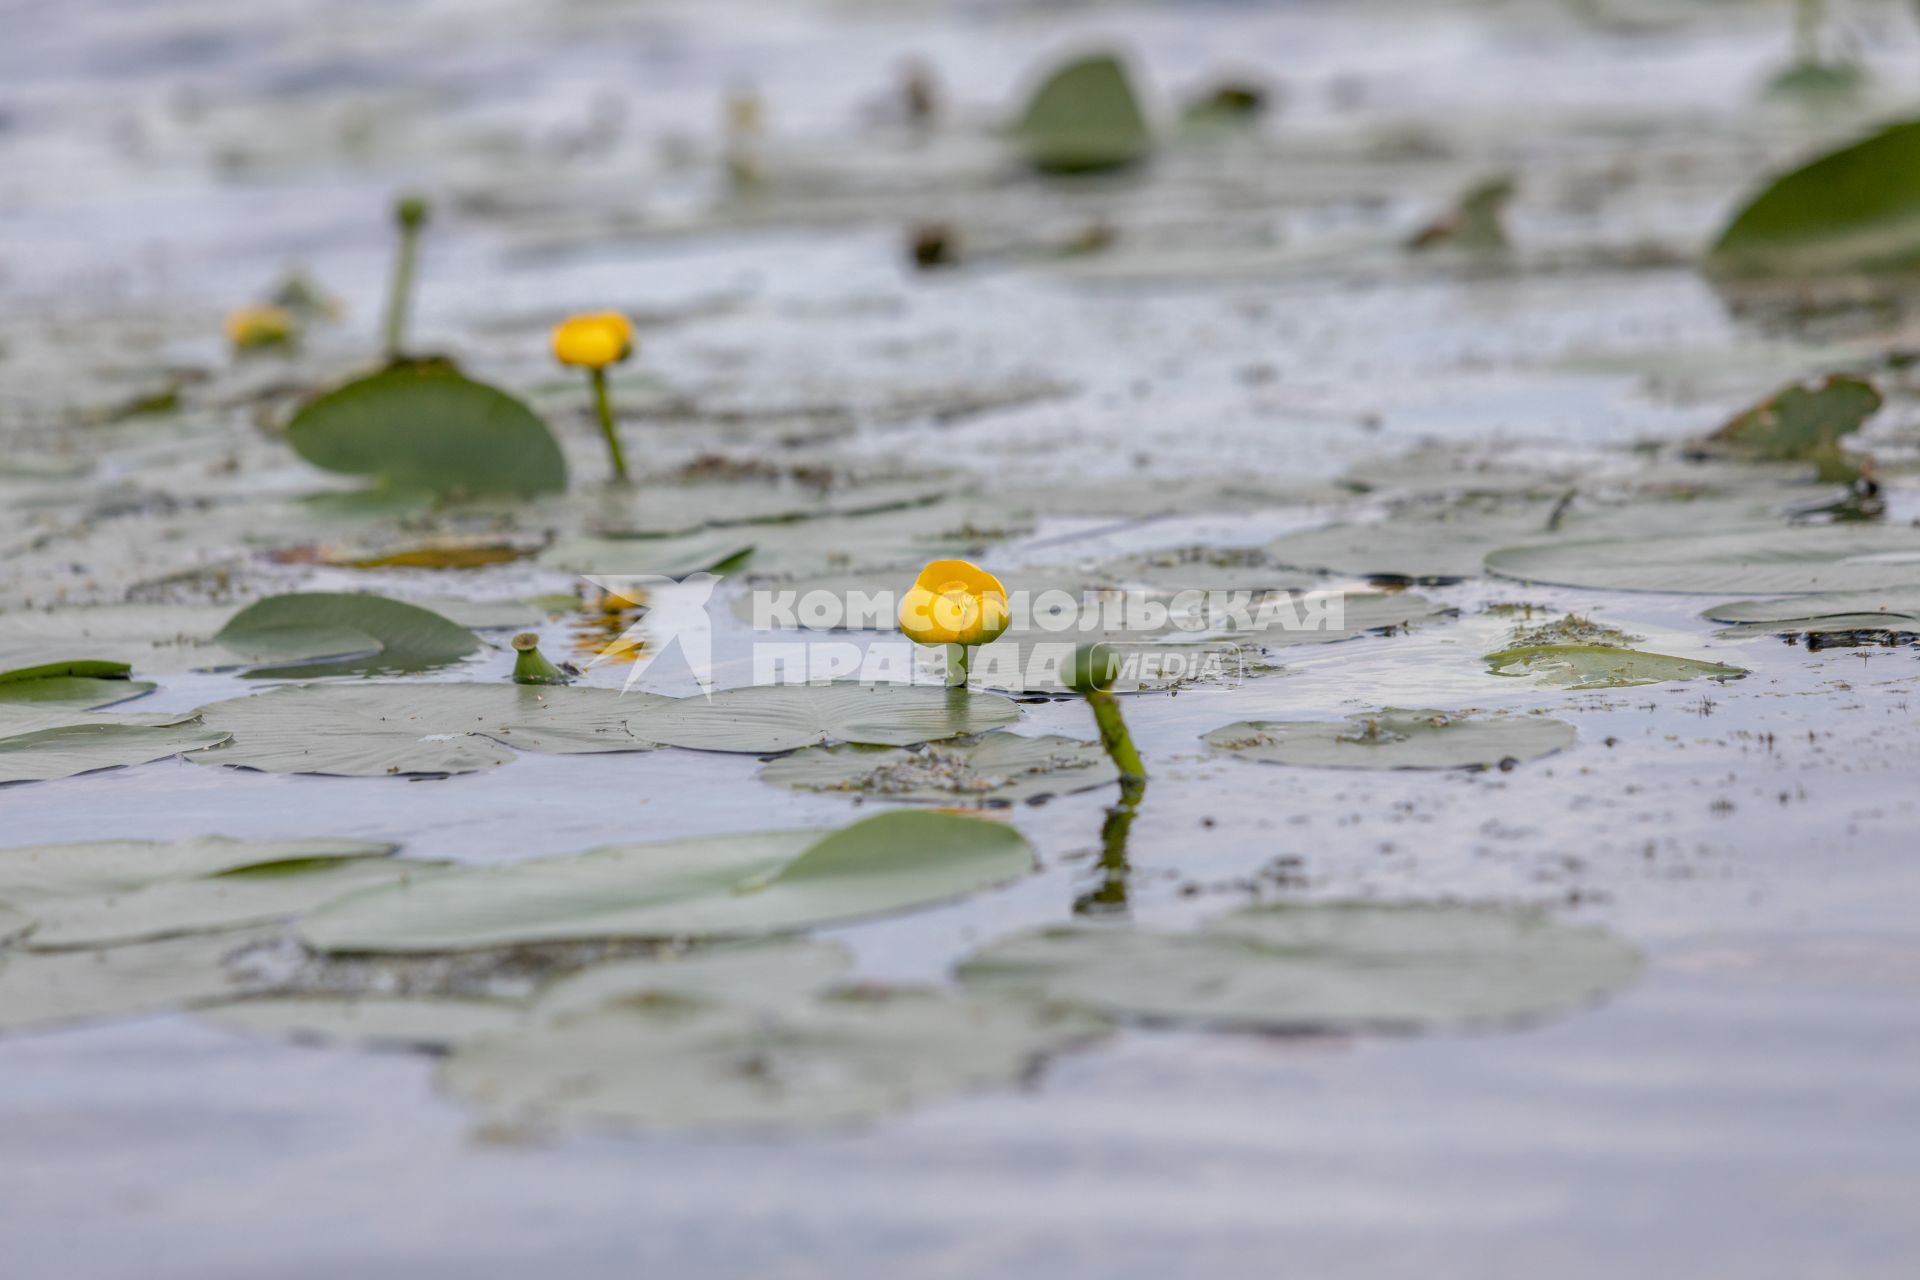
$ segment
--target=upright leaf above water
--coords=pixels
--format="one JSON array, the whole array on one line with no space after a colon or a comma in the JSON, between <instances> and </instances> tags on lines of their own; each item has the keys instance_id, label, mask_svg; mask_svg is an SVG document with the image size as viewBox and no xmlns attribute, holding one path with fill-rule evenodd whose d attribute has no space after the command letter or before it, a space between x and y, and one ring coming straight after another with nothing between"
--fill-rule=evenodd
<instances>
[{"instance_id":1,"label":"upright leaf above water","mask_svg":"<svg viewBox=\"0 0 1920 1280\"><path fill-rule=\"evenodd\" d=\"M1763 276L1811 275L1835 271L1899 270L1920 267L1920 120L1894 124L1863 140L1841 147L1773 180L1732 219L1711 251L1709 267L1730 275Z\"/></svg>"},{"instance_id":2,"label":"upright leaf above water","mask_svg":"<svg viewBox=\"0 0 1920 1280\"><path fill-rule=\"evenodd\" d=\"M1840 439L1857 431L1885 402L1875 384L1858 376L1834 375L1813 384L1791 384L1731 419L1710 435L1705 443L1759 459L1787 461L1825 461L1837 451Z\"/></svg>"},{"instance_id":3,"label":"upright leaf above water","mask_svg":"<svg viewBox=\"0 0 1920 1280\"><path fill-rule=\"evenodd\" d=\"M373 673L392 674L418 671L455 662L483 647L471 630L420 606L371 594L314 592L272 596L241 609L212 639L226 650L254 662L301 661L317 657L364 656L350 667L336 664L296 671L261 671L260 675Z\"/></svg>"},{"instance_id":4,"label":"upright leaf above water","mask_svg":"<svg viewBox=\"0 0 1920 1280\"><path fill-rule=\"evenodd\" d=\"M326 470L373 478L390 489L466 495L525 494L563 490L567 481L565 460L547 424L518 398L462 375L449 362L404 362L337 388L304 405L287 427L288 441L304 459Z\"/></svg>"},{"instance_id":5,"label":"upright leaf above water","mask_svg":"<svg viewBox=\"0 0 1920 1280\"><path fill-rule=\"evenodd\" d=\"M1141 161L1151 149L1152 137L1123 64L1111 54L1094 54L1074 60L1054 71L1035 93L1013 133L1033 167L1048 173L1083 173L1123 167Z\"/></svg>"}]
</instances>

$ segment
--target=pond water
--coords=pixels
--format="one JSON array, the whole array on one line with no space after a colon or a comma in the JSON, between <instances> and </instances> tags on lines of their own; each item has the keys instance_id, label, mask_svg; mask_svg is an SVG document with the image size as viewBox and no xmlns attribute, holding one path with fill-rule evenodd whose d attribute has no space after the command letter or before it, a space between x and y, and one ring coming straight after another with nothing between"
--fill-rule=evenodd
<instances>
[{"instance_id":1,"label":"pond water","mask_svg":"<svg viewBox=\"0 0 1920 1280\"><path fill-rule=\"evenodd\" d=\"M1483 2L1094 5L935 3L208 3L20 7L0 59L0 490L1 609L126 599L232 602L296 587L491 601L573 590L575 576L535 559L471 570L357 569L253 551L292 494L338 485L255 425L281 412L273 383L311 390L373 360L391 241L385 206L404 187L432 195L413 334L548 414L581 489L605 474L583 384L551 367L546 329L569 310L625 309L639 322L639 356L614 376L629 455L653 475L703 459L963 475L977 497L1032 516L980 558L1016 587L1024 571L1187 546L1243 547L1386 510L1433 462L1362 494L1334 482L1427 444L1480 450L1490 473L1552 468L1582 481L1634 460L1633 445L1695 438L1788 380L1912 346L1920 334L1886 307L1761 323L1732 309L1691 260L1766 171L1900 110L1920 53L1910 5L1833 6L1874 77L1864 100L1818 110L1761 96L1791 44L1785 5ZM1596 1006L1523 1027L1436 1035L1226 1034L1137 1025L1005 1087L829 1135L560 1134L485 1119L436 1091L432 1057L248 1038L178 1012L0 1039L0 1226L12 1274L99 1277L598 1275L1408 1275L1910 1277L1920 1256L1920 719L1913 643L1828 648L1719 633L1700 610L1736 594L1596 590L1478 576L1412 588L1457 616L1278 654L1281 672L1124 700L1153 781L1130 835L1129 918L1175 930L1251 901L1463 900L1535 905L1623 937L1645 956L1639 979ZM0 788L0 843L321 835L397 841L409 856L495 864L625 841L851 822L882 804L766 786L755 756L663 749L640 754L522 755L505 769L426 781L253 773L178 760ZM1277 105L1252 134L1167 145L1142 172L1059 183L1024 174L993 130L1050 62L1085 47L1124 48L1166 134L1178 100L1228 74L1272 84ZM860 979L944 984L961 956L1020 929L1063 923L1098 877L1107 787L1001 811L1038 850L1038 874L958 902L820 932L850 947ZM1510 770L1385 772L1278 767L1207 750L1199 735L1238 720L1326 720L1393 705L1550 714L1576 726L1577 746ZM1487 674L1521 603L1622 628L1649 650L1740 666L1747 677L1581 692ZM234 363L219 322L297 266L344 305L292 358ZM1404 238L1492 172L1515 174L1511 255L1497 262L1406 254ZM1864 438L1884 462L1888 526L1920 516L1902 473L1920 417L1897 374ZM764 105L753 188L731 188L722 161L723 95L751 87ZM233 671L167 675L129 711L184 712L256 687ZM885 119L907 58L934 69L943 117L926 138ZM747 683L755 632L715 608L716 682ZM906 229L933 219L958 229L960 265L916 273ZM1019 732L1091 736L1081 703L1023 702ZM493 648L423 679L501 679L513 654ZM114 406L172 385L179 413L115 417ZM663 658L639 687L692 694L687 667ZM546 653L567 654L577 614L539 624ZM804 535L774 524L746 539L799 556ZM1114 232L1103 252L1062 252L1091 225ZM341 541L289 524L288 545Z\"/></svg>"}]
</instances>

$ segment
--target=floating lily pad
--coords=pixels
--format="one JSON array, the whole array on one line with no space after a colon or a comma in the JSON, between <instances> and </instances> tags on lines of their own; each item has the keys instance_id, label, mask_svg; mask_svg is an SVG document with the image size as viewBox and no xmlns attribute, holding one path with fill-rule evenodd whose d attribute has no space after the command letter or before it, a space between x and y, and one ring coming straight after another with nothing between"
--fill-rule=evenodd
<instances>
[{"instance_id":1,"label":"floating lily pad","mask_svg":"<svg viewBox=\"0 0 1920 1280\"><path fill-rule=\"evenodd\" d=\"M1708 437L1711 444L1724 445L1755 457L1778 460L1817 459L1838 446L1839 439L1858 430L1885 402L1873 383L1861 377L1835 375L1814 384L1789 386L1733 418Z\"/></svg>"},{"instance_id":2,"label":"floating lily pad","mask_svg":"<svg viewBox=\"0 0 1920 1280\"><path fill-rule=\"evenodd\" d=\"M252 990L248 980L229 970L223 962L226 956L268 935L271 930L186 936L111 948L66 952L31 952L16 948L0 953L0 1033L136 1015L227 1000Z\"/></svg>"},{"instance_id":3,"label":"floating lily pad","mask_svg":"<svg viewBox=\"0 0 1920 1280\"><path fill-rule=\"evenodd\" d=\"M1512 1024L1558 1014L1593 1002L1633 981L1640 967L1637 951L1602 928L1560 923L1538 912L1486 906L1408 903L1296 905L1249 908L1209 920L1195 933L1175 934L1109 927L1056 928L1020 935L987 947L957 966L957 977L970 991L1033 996L1117 1017L1258 1030L1443 1031Z\"/></svg>"},{"instance_id":4,"label":"floating lily pad","mask_svg":"<svg viewBox=\"0 0 1920 1280\"><path fill-rule=\"evenodd\" d=\"M37 923L27 943L37 950L109 946L192 933L217 932L283 920L344 895L433 873L438 864L357 857L240 869L199 879L175 879L103 895L63 898L33 906Z\"/></svg>"},{"instance_id":5,"label":"floating lily pad","mask_svg":"<svg viewBox=\"0 0 1920 1280\"><path fill-rule=\"evenodd\" d=\"M1053 71L1035 93L1012 133L1031 164L1049 173L1082 173L1125 167L1146 158L1152 147L1151 135L1123 63L1111 54L1096 54L1076 59Z\"/></svg>"},{"instance_id":6,"label":"floating lily pad","mask_svg":"<svg viewBox=\"0 0 1920 1280\"><path fill-rule=\"evenodd\" d=\"M443 1066L439 1081L452 1095L493 1112L532 1117L569 1126L662 1129L819 1129L865 1123L933 1099L1022 1082L1048 1055L1098 1039L1105 1025L1088 1015L994 997L957 997L931 991L862 989L823 997L775 1013L720 1005L670 1001L616 1007L459 1047Z\"/></svg>"},{"instance_id":7,"label":"floating lily pad","mask_svg":"<svg viewBox=\"0 0 1920 1280\"><path fill-rule=\"evenodd\" d=\"M1510 547L1489 553L1486 568L1497 576L1558 585L1613 590L1700 593L1768 593L1850 591L1920 585L1920 530L1909 526L1844 524L1804 527L1757 525L1700 532L1694 535L1582 540Z\"/></svg>"},{"instance_id":8,"label":"floating lily pad","mask_svg":"<svg viewBox=\"0 0 1920 1280\"><path fill-rule=\"evenodd\" d=\"M1711 251L1710 266L1737 275L1812 275L1826 272L1900 270L1920 265L1920 120L1896 123L1864 139L1839 148L1771 181L1732 219Z\"/></svg>"},{"instance_id":9,"label":"floating lily pad","mask_svg":"<svg viewBox=\"0 0 1920 1280\"><path fill-rule=\"evenodd\" d=\"M516 1029L526 1017L525 1006L517 1002L466 997L293 995L251 998L200 1010L200 1017L237 1031L309 1042L438 1050L472 1039L502 1034Z\"/></svg>"},{"instance_id":10,"label":"floating lily pad","mask_svg":"<svg viewBox=\"0 0 1920 1280\"><path fill-rule=\"evenodd\" d=\"M26 933L32 926L33 922L30 917L4 904L0 904L0 948Z\"/></svg>"},{"instance_id":11,"label":"floating lily pad","mask_svg":"<svg viewBox=\"0 0 1920 1280\"><path fill-rule=\"evenodd\" d=\"M1099 745L1053 735L1030 737L996 731L976 739L930 744L920 751L855 745L810 748L771 762L760 773L762 781L799 790L846 793L898 801L999 806L1085 790L1113 782L1118 773Z\"/></svg>"},{"instance_id":12,"label":"floating lily pad","mask_svg":"<svg viewBox=\"0 0 1920 1280\"><path fill-rule=\"evenodd\" d=\"M364 776L459 774L509 764L519 750L568 754L651 750L654 742L636 736L627 725L649 704L673 701L644 693L506 684L388 682L384 683L289 686L200 708L207 729L233 736L230 743L188 756L194 763L235 765L270 772Z\"/></svg>"},{"instance_id":13,"label":"floating lily pad","mask_svg":"<svg viewBox=\"0 0 1920 1280\"><path fill-rule=\"evenodd\" d=\"M0 900L31 910L37 901L109 896L159 883L221 876L226 873L357 859L385 858L397 849L393 844L336 839L236 840L218 835L182 841L114 840L39 845L0 849Z\"/></svg>"},{"instance_id":14,"label":"floating lily pad","mask_svg":"<svg viewBox=\"0 0 1920 1280\"><path fill-rule=\"evenodd\" d=\"M298 662L317 657L357 656L362 660L301 669L265 669L251 673L265 677L296 677L309 674L399 674L425 670L455 662L483 648L471 630L420 606L371 594L314 592L274 596L240 609L212 639L221 647L251 662Z\"/></svg>"},{"instance_id":15,"label":"floating lily pad","mask_svg":"<svg viewBox=\"0 0 1920 1280\"><path fill-rule=\"evenodd\" d=\"M1006 698L961 688L840 684L750 686L717 692L709 698L653 699L633 716L632 731L654 743L704 750L771 753L834 741L899 746L980 733L1017 722L1019 708Z\"/></svg>"},{"instance_id":16,"label":"floating lily pad","mask_svg":"<svg viewBox=\"0 0 1920 1280\"><path fill-rule=\"evenodd\" d=\"M802 1002L842 983L852 968L852 957L844 946L803 938L774 938L766 941L700 948L668 958L615 960L595 965L554 983L538 995L530 1015L536 1020L551 1022L617 1005L649 1002L663 997L728 1004L739 1008L777 1009Z\"/></svg>"},{"instance_id":17,"label":"floating lily pad","mask_svg":"<svg viewBox=\"0 0 1920 1280\"><path fill-rule=\"evenodd\" d=\"M58 779L98 770L142 764L225 742L229 734L223 730L207 727L190 713L172 717L172 723L133 722L134 717L119 717L127 723L115 723L105 718L31 729L22 728L23 722L11 716L0 719L0 783Z\"/></svg>"},{"instance_id":18,"label":"floating lily pad","mask_svg":"<svg viewBox=\"0 0 1920 1280\"><path fill-rule=\"evenodd\" d=\"M84 660L40 664L0 673L0 704L30 704L42 707L58 707L70 710L89 710L122 702L152 691L156 686L149 682L137 682L129 679L130 667L125 663Z\"/></svg>"},{"instance_id":19,"label":"floating lily pad","mask_svg":"<svg viewBox=\"0 0 1920 1280\"><path fill-rule=\"evenodd\" d=\"M1799 631L1833 629L1920 629L1920 590L1893 589L1841 592L1772 599L1732 601L1713 605L1702 611L1701 617L1714 621Z\"/></svg>"},{"instance_id":20,"label":"floating lily pad","mask_svg":"<svg viewBox=\"0 0 1920 1280\"><path fill-rule=\"evenodd\" d=\"M1543 757L1573 744L1578 734L1570 723L1542 717L1473 718L1454 712L1389 708L1377 713L1354 716L1345 721L1238 722L1201 735L1210 746L1259 761L1288 765L1373 769L1434 769L1503 767Z\"/></svg>"},{"instance_id":21,"label":"floating lily pad","mask_svg":"<svg viewBox=\"0 0 1920 1280\"><path fill-rule=\"evenodd\" d=\"M1267 551L1279 562L1313 570L1364 577L1422 582L1455 580L1480 575L1485 553L1544 532L1551 513L1550 503L1502 504L1492 509L1476 506L1453 509L1443 516L1399 519L1377 524L1345 524L1289 535L1269 544Z\"/></svg>"},{"instance_id":22,"label":"floating lily pad","mask_svg":"<svg viewBox=\"0 0 1920 1280\"><path fill-rule=\"evenodd\" d=\"M1507 649L1485 657L1493 674L1507 676L1538 676L1545 684L1574 689L1617 688L1705 678L1723 682L1746 676L1746 668L1602 645L1537 645Z\"/></svg>"},{"instance_id":23,"label":"floating lily pad","mask_svg":"<svg viewBox=\"0 0 1920 1280\"><path fill-rule=\"evenodd\" d=\"M988 821L938 813L901 811L878 815L831 833L792 830L609 846L566 857L454 871L407 886L353 895L308 915L299 928L309 944L330 951L422 951L600 938L748 937L779 933L831 921L887 913L967 894L1023 876L1033 868L1033 850L1015 829Z\"/></svg>"},{"instance_id":24,"label":"floating lily pad","mask_svg":"<svg viewBox=\"0 0 1920 1280\"><path fill-rule=\"evenodd\" d=\"M564 490L568 479L560 447L545 423L523 402L496 388L467 378L445 362L410 362L347 383L305 405L287 426L287 440L305 460L326 470L376 479L389 490L478 495L523 494Z\"/></svg>"}]
</instances>

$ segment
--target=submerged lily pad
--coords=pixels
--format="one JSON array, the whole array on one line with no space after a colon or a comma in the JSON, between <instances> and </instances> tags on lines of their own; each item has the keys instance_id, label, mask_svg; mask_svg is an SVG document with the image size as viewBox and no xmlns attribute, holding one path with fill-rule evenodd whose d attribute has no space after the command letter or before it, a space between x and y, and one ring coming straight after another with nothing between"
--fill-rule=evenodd
<instances>
[{"instance_id":1,"label":"submerged lily pad","mask_svg":"<svg viewBox=\"0 0 1920 1280\"><path fill-rule=\"evenodd\" d=\"M523 494L563 490L568 480L564 458L549 428L525 403L498 389L467 378L446 362L410 362L349 382L306 404L287 426L287 440L306 461L329 471L374 478L388 489L476 495Z\"/></svg>"},{"instance_id":2,"label":"submerged lily pad","mask_svg":"<svg viewBox=\"0 0 1920 1280\"><path fill-rule=\"evenodd\" d=\"M1712 249L1709 262L1716 270L1738 275L1808 275L1836 271L1901 270L1920 265L1920 121L1905 121L1824 155L1771 181L1734 216Z\"/></svg>"},{"instance_id":3,"label":"submerged lily pad","mask_svg":"<svg viewBox=\"0 0 1920 1280\"><path fill-rule=\"evenodd\" d=\"M358 657L363 660L301 669L267 669L250 673L267 678L314 674L398 674L424 670L454 662L483 648L471 630L417 605L370 594L313 592L272 596L241 609L212 638L219 646L251 662L302 661L318 657Z\"/></svg>"},{"instance_id":4,"label":"submerged lily pad","mask_svg":"<svg viewBox=\"0 0 1920 1280\"><path fill-rule=\"evenodd\" d=\"M519 1002L468 997L291 995L250 998L201 1010L200 1017L233 1030L300 1041L438 1050L472 1039L509 1032L520 1026L527 1012Z\"/></svg>"},{"instance_id":5,"label":"submerged lily pad","mask_svg":"<svg viewBox=\"0 0 1920 1280\"><path fill-rule=\"evenodd\" d=\"M631 1005L667 997L770 1010L798 1003L844 982L852 967L852 956L844 946L805 938L780 937L750 943L703 947L671 957L616 960L598 964L560 980L540 993L530 1013L536 1021L555 1021L617 1005Z\"/></svg>"},{"instance_id":6,"label":"submerged lily pad","mask_svg":"<svg viewBox=\"0 0 1920 1280\"><path fill-rule=\"evenodd\" d=\"M636 736L627 725L649 703L673 701L647 694L565 687L534 687L509 684L383 682L362 684L296 685L204 706L199 713L209 729L233 737L231 742L187 757L196 764L235 765L270 772L364 776L459 774L509 764L519 750L568 754L651 750L654 743Z\"/></svg>"},{"instance_id":7,"label":"submerged lily pad","mask_svg":"<svg viewBox=\"0 0 1920 1280\"><path fill-rule=\"evenodd\" d=\"M846 793L899 801L1000 806L1084 790L1114 782L1118 773L1099 745L1053 735L1030 737L996 731L974 740L930 744L920 751L849 744L810 748L773 761L760 772L762 781L799 790Z\"/></svg>"},{"instance_id":8,"label":"submerged lily pad","mask_svg":"<svg viewBox=\"0 0 1920 1280\"><path fill-rule=\"evenodd\" d=\"M1561 923L1535 911L1471 905L1354 903L1253 907L1206 921L1196 933L1176 934L1107 927L1055 928L1019 935L985 948L957 966L956 975L970 991L1030 995L1121 1018L1261 1030L1351 1030L1444 1031L1510 1024L1557 1014L1595 1001L1629 983L1640 969L1637 951L1602 928Z\"/></svg>"},{"instance_id":9,"label":"submerged lily pad","mask_svg":"<svg viewBox=\"0 0 1920 1280\"><path fill-rule=\"evenodd\" d=\"M443 1066L439 1081L452 1095L492 1111L579 1127L670 1129L818 1129L865 1123L934 1099L1023 1081L1047 1055L1098 1039L1105 1024L1085 1014L1005 998L953 996L933 991L862 989L812 999L775 1012L696 1002L663 1001L614 1007L459 1047Z\"/></svg>"},{"instance_id":10,"label":"submerged lily pad","mask_svg":"<svg viewBox=\"0 0 1920 1280\"><path fill-rule=\"evenodd\" d=\"M1054 70L1036 91L1012 134L1033 167L1049 173L1082 173L1125 167L1146 158L1153 140L1123 63L1111 54L1095 54L1076 59Z\"/></svg>"},{"instance_id":11,"label":"submerged lily pad","mask_svg":"<svg viewBox=\"0 0 1920 1280\"><path fill-rule=\"evenodd\" d=\"M330 951L402 951L445 950L548 941L609 938L748 937L784 932L826 922L887 913L967 894L1023 876L1032 870L1034 852L1017 830L986 820L936 813L902 811L878 815L837 831L790 830L609 846L566 857L454 871L409 885L353 895L308 915L299 928L309 944Z\"/></svg>"},{"instance_id":12,"label":"submerged lily pad","mask_svg":"<svg viewBox=\"0 0 1920 1280\"><path fill-rule=\"evenodd\" d=\"M1434 769L1507 767L1542 757L1572 745L1578 736L1571 723L1543 717L1472 718L1453 712L1389 708L1377 713L1354 716L1345 721L1238 722L1201 735L1210 746L1259 761L1287 765L1373 769Z\"/></svg>"},{"instance_id":13,"label":"submerged lily pad","mask_svg":"<svg viewBox=\"0 0 1920 1280\"><path fill-rule=\"evenodd\" d=\"M1849 524L1803 527L1772 524L1713 530L1688 536L1606 538L1509 547L1488 554L1485 567L1498 576L1557 585L1627 591L1706 593L1767 593L1849 591L1920 585L1920 530L1909 526Z\"/></svg>"},{"instance_id":14,"label":"submerged lily pad","mask_svg":"<svg viewBox=\"0 0 1920 1280\"><path fill-rule=\"evenodd\" d=\"M653 699L633 717L632 732L658 744L705 750L772 753L834 741L895 746L903 746L983 732L1017 722L1019 707L1004 697L965 689L839 683L824 685L750 686L721 691L707 698Z\"/></svg>"},{"instance_id":15,"label":"submerged lily pad","mask_svg":"<svg viewBox=\"0 0 1920 1280\"><path fill-rule=\"evenodd\" d=\"M1485 657L1493 674L1505 676L1538 676L1546 684L1575 689L1617 688L1705 678L1723 682L1744 677L1749 672L1741 667L1601 645L1539 645L1507 649Z\"/></svg>"}]
</instances>

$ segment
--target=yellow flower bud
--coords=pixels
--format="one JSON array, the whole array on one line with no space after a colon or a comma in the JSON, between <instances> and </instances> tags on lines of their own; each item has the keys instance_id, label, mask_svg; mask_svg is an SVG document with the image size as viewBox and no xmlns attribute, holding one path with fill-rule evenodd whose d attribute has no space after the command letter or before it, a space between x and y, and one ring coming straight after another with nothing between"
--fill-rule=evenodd
<instances>
[{"instance_id":1,"label":"yellow flower bud","mask_svg":"<svg viewBox=\"0 0 1920 1280\"><path fill-rule=\"evenodd\" d=\"M1010 612L1006 590L995 576L964 560L941 560L928 564L902 599L898 613L901 628L908 638L919 644L979 646L999 638L1009 626Z\"/></svg>"},{"instance_id":2,"label":"yellow flower bud","mask_svg":"<svg viewBox=\"0 0 1920 1280\"><path fill-rule=\"evenodd\" d=\"M236 309L228 315L224 326L227 338L235 352L245 352L292 345L297 329L295 318L287 308L273 305L256 305Z\"/></svg>"},{"instance_id":3,"label":"yellow flower bud","mask_svg":"<svg viewBox=\"0 0 1920 1280\"><path fill-rule=\"evenodd\" d=\"M633 326L625 316L615 312L571 316L554 328L552 335L552 347L555 358L562 364L592 368L601 368L627 359L633 351Z\"/></svg>"}]
</instances>

